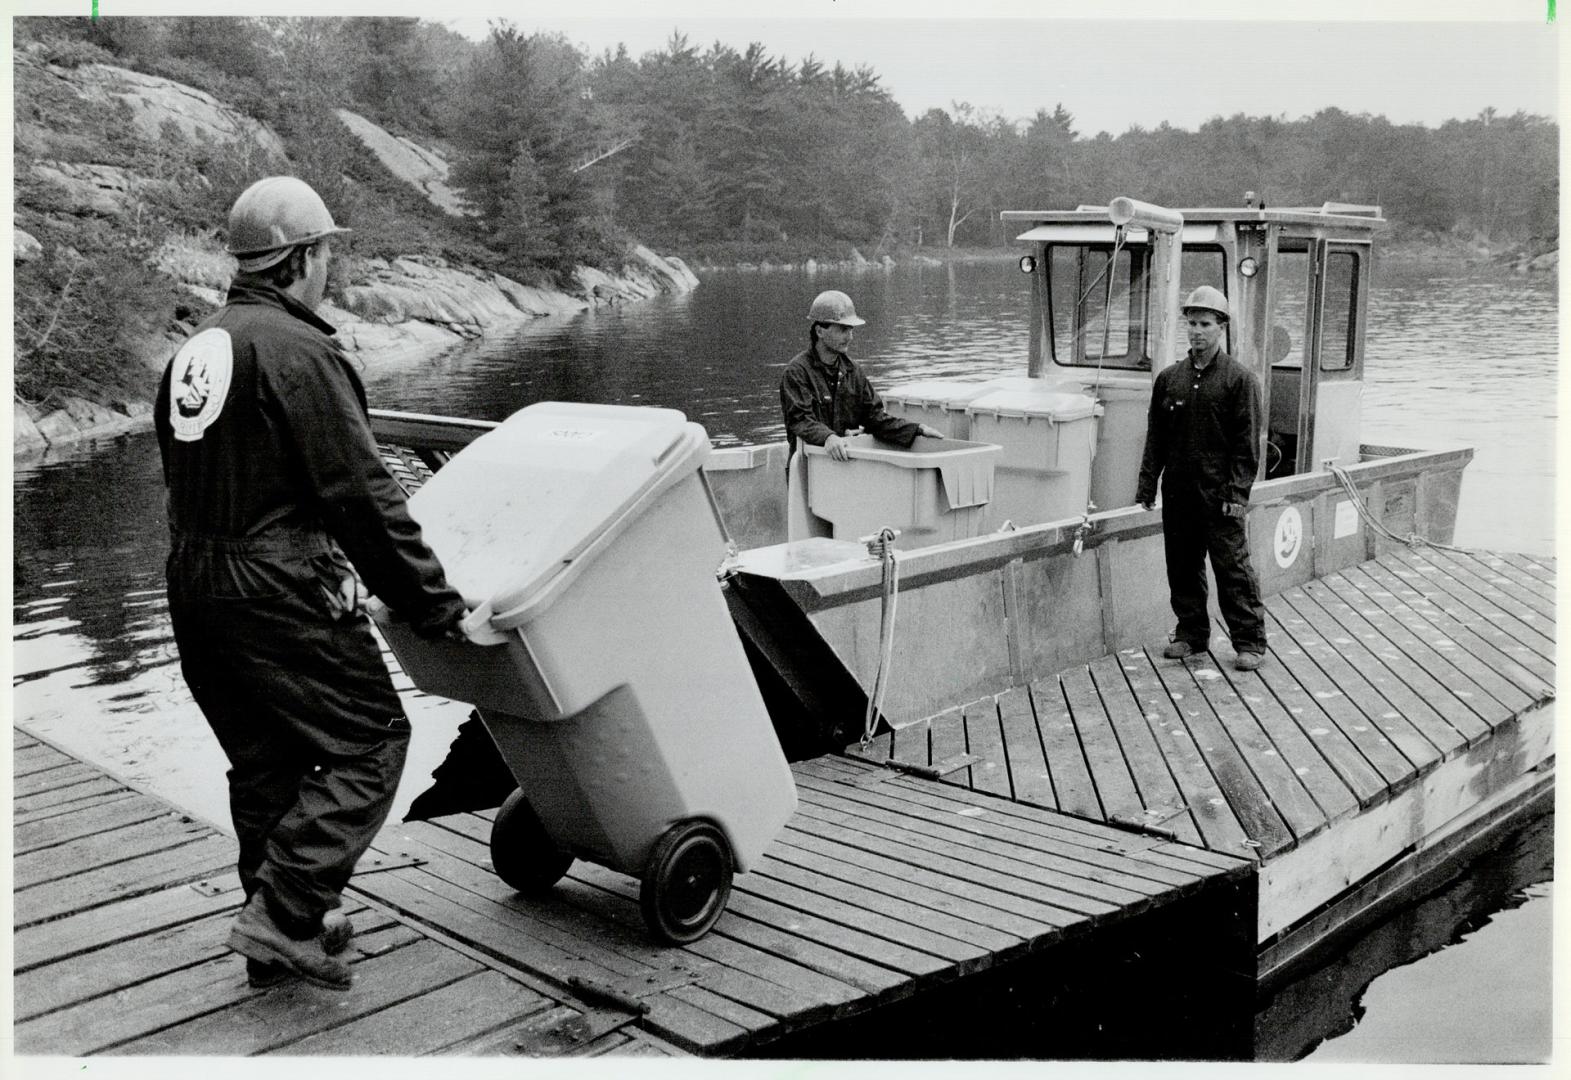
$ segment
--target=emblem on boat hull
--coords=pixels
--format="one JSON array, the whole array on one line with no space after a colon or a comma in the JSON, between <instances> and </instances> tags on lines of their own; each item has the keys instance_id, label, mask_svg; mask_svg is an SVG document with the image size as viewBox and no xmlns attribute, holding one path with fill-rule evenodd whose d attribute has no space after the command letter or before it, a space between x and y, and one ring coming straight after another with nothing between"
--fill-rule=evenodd
<instances>
[{"instance_id":1,"label":"emblem on boat hull","mask_svg":"<svg viewBox=\"0 0 1571 1080\"><path fill-rule=\"evenodd\" d=\"M193 336L179 350L171 363L169 414L174 437L180 441L197 441L217 418L225 402L233 370L232 342L229 333L215 326Z\"/></svg>"},{"instance_id":2,"label":"emblem on boat hull","mask_svg":"<svg viewBox=\"0 0 1571 1080\"><path fill-rule=\"evenodd\" d=\"M1291 567L1298 557L1302 544L1302 520L1299 510L1292 505L1283 510L1276 524L1273 543L1273 554L1278 565L1285 569Z\"/></svg>"}]
</instances>

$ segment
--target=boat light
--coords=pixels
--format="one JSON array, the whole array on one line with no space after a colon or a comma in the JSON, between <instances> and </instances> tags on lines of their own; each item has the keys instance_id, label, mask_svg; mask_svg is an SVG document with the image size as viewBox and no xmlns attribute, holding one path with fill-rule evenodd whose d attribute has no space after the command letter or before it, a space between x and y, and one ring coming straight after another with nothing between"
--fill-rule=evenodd
<instances>
[{"instance_id":1,"label":"boat light","mask_svg":"<svg viewBox=\"0 0 1571 1080\"><path fill-rule=\"evenodd\" d=\"M1258 271L1258 262L1252 257L1245 257L1239 264L1238 269L1240 274L1246 278L1251 278L1255 276Z\"/></svg>"},{"instance_id":2,"label":"boat light","mask_svg":"<svg viewBox=\"0 0 1571 1080\"><path fill-rule=\"evenodd\" d=\"M1036 265L1036 258L1032 255L1028 254L1023 256L1018 260L1018 265L1021 272L1028 274L1034 272Z\"/></svg>"}]
</instances>

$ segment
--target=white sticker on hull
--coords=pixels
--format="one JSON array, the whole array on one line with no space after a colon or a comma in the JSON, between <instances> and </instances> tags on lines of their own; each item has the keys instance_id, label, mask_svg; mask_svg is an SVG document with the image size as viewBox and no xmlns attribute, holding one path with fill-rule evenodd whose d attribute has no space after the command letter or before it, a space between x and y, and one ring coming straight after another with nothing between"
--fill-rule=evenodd
<instances>
[{"instance_id":1,"label":"white sticker on hull","mask_svg":"<svg viewBox=\"0 0 1571 1080\"><path fill-rule=\"evenodd\" d=\"M1277 564L1284 569L1291 567L1297 559L1302 546L1303 527L1300 512L1295 506L1289 506L1284 509L1278 519L1274 533L1273 552Z\"/></svg>"},{"instance_id":2,"label":"white sticker on hull","mask_svg":"<svg viewBox=\"0 0 1571 1080\"><path fill-rule=\"evenodd\" d=\"M1359 517L1356 506L1350 501L1345 500L1337 503L1335 510L1334 523L1334 538L1338 539L1357 534L1359 527Z\"/></svg>"}]
</instances>

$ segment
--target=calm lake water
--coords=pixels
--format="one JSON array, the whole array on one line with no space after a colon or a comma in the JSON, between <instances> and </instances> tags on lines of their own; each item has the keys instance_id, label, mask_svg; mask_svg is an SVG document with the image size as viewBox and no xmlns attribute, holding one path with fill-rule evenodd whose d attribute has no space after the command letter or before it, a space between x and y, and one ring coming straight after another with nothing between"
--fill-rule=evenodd
<instances>
[{"instance_id":1,"label":"calm lake water","mask_svg":"<svg viewBox=\"0 0 1571 1080\"><path fill-rule=\"evenodd\" d=\"M363 373L374 406L499 420L537 399L652 405L680 408L724 445L783 439L776 388L783 363L806 343L805 311L819 289L843 287L867 320L851 350L877 382L1024 373L1027 282L1009 263L835 273L711 273L693 294L573 316L537 320L508 335L459 347L440 358L381 365ZM15 477L14 708L29 729L227 830L222 758L179 677L163 593L162 563L167 544L156 441L143 433L17 466ZM1456 541L1471 546L1553 555L1557 310L1554 280L1387 265L1377 269L1367 348L1364 442L1420 448L1469 444L1476 454L1465 475ZM1256 1030L1283 1032L1270 1056L1363 1061L1539 1061L1549 1055L1550 848L1546 826L1459 884L1377 928L1340 963L1263 1003ZM425 787L466 710L422 695L408 696L416 737L395 816ZM1325 1013L1304 1030L1303 1009L1285 1007L1303 993Z\"/></svg>"}]
</instances>

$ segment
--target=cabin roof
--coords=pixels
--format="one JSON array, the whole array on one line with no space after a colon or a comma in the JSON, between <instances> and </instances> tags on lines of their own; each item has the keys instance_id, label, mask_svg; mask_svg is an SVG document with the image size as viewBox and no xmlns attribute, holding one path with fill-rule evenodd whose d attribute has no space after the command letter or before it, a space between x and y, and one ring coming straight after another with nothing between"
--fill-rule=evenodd
<instances>
[{"instance_id":1,"label":"cabin roof","mask_svg":"<svg viewBox=\"0 0 1571 1080\"><path fill-rule=\"evenodd\" d=\"M1272 223L1285 225L1326 226L1369 232L1384 228L1387 224L1378 206L1328 202L1319 207L1275 207L1264 209L1253 207L1226 207L1174 208L1183 218L1187 227L1201 224ZM1073 210L1001 211L1003 222L1035 226L1058 225L1091 225L1110 226L1107 206L1083 206Z\"/></svg>"}]
</instances>

